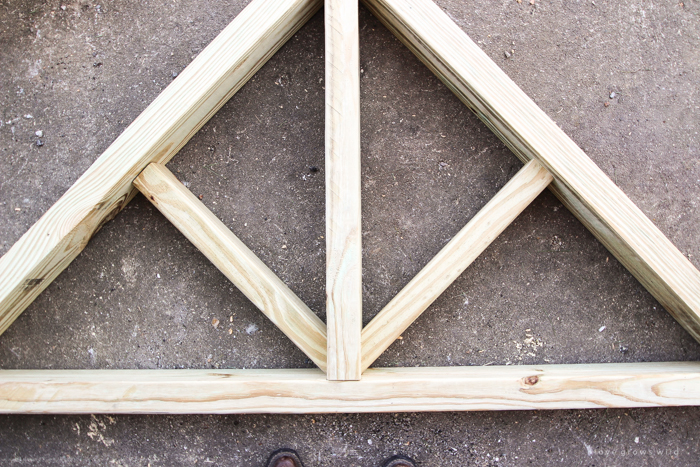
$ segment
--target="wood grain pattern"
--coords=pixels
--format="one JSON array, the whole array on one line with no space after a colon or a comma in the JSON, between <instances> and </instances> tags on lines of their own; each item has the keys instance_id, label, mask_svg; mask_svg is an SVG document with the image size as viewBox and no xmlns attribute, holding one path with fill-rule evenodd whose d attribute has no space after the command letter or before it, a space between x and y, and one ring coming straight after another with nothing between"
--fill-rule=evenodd
<instances>
[{"instance_id":1,"label":"wood grain pattern","mask_svg":"<svg viewBox=\"0 0 700 467\"><path fill-rule=\"evenodd\" d=\"M552 181L552 176L535 159L525 165L443 248L372 320L362 331L362 369L367 369L432 303L491 243Z\"/></svg>"},{"instance_id":2,"label":"wood grain pattern","mask_svg":"<svg viewBox=\"0 0 700 467\"><path fill-rule=\"evenodd\" d=\"M326 371L326 325L247 247L163 165L152 163L132 182L173 224L182 233L256 306L315 363L322 369Z\"/></svg>"},{"instance_id":3,"label":"wood grain pattern","mask_svg":"<svg viewBox=\"0 0 700 467\"><path fill-rule=\"evenodd\" d=\"M254 0L196 58L110 146L76 182L25 234L0 260L0 334L4 331L49 283L74 259L100 227L115 216L136 193L132 185L133 179L151 162L166 163L198 130L321 6L321 0Z\"/></svg>"},{"instance_id":4,"label":"wood grain pattern","mask_svg":"<svg viewBox=\"0 0 700 467\"><path fill-rule=\"evenodd\" d=\"M325 122L326 212L326 245L327 251L326 288L328 339L328 380L358 380L361 376L360 366L362 315L361 222L359 52L358 0L325 0L326 90Z\"/></svg>"},{"instance_id":5,"label":"wood grain pattern","mask_svg":"<svg viewBox=\"0 0 700 467\"><path fill-rule=\"evenodd\" d=\"M536 159L555 177L550 189L627 268L696 340L700 341L700 273L629 199L547 115L437 6L429 0L363 0L370 10L433 71L524 162Z\"/></svg>"},{"instance_id":6,"label":"wood grain pattern","mask_svg":"<svg viewBox=\"0 0 700 467\"><path fill-rule=\"evenodd\" d=\"M368 370L361 381L329 382L322 372L314 369L294 370L0 370L0 413L327 413L558 409L682 406L700 405L700 362L677 362L673 363L652 363L430 368L389 368Z\"/></svg>"}]
</instances>

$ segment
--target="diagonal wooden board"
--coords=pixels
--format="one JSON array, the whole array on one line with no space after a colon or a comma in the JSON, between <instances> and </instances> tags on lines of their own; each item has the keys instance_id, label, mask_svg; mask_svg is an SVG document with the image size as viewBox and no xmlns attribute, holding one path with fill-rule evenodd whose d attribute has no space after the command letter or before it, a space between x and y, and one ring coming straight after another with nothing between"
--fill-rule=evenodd
<instances>
[{"instance_id":1,"label":"diagonal wooden board","mask_svg":"<svg viewBox=\"0 0 700 467\"><path fill-rule=\"evenodd\" d=\"M325 371L327 366L326 349L327 342L326 325L249 249L212 213L163 165L152 163L135 179L134 184L160 211L175 226L257 307L320 368Z\"/></svg>"},{"instance_id":2,"label":"diagonal wooden board","mask_svg":"<svg viewBox=\"0 0 700 467\"><path fill-rule=\"evenodd\" d=\"M322 5L322 0L254 0L235 18L108 148L78 180L20 239L0 260L0 334L4 331L21 313L78 254L101 226L115 216L137 192L131 183L150 162L167 163L217 110L252 77L255 73Z\"/></svg>"},{"instance_id":3,"label":"diagonal wooden board","mask_svg":"<svg viewBox=\"0 0 700 467\"><path fill-rule=\"evenodd\" d=\"M553 178L552 190L655 296L697 340L699 336L700 273L554 123L430 0L365 0L366 5L439 76L524 161L537 161ZM99 227L116 214L133 195L132 181L149 162L166 162L217 109L221 106L304 21L320 7L320 1L255 0L148 108L45 216L0 260L0 332L4 330L44 287L73 259ZM596 406L700 405L700 398L691 389L700 374L700 365L695 363L677 364L660 363L644 366L586 365L574 370L552 366L534 379L527 375L516 378L515 383L532 391L545 390L552 380L563 379L586 391L597 385L620 387L615 381L629 380L632 392L625 402L614 399ZM62 388L90 384L95 379L111 379L111 370L88 375L86 381L80 372L0 372L0 387L6 390L0 401L0 411L22 411L21 404L31 394L35 403L59 397L54 391L39 391L56 382ZM407 405L404 410L466 410L464 402L432 406L425 401L442 397L428 383L457 370L435 368L416 375L406 369L370 371L380 380L355 383L369 406L362 411L392 410L391 395L383 406L374 400L385 392L384 385L412 383L422 402ZM478 376L457 399L475 399L480 384L488 383L508 394L507 382L489 370L484 373L461 370L454 383L457 388ZM285 384L284 371L272 370L261 377L253 373L231 373L245 389L238 396L249 399L269 384ZM155 387L154 400L170 390L139 371L120 374L127 384L145 384ZM78 402L112 401L105 411L115 410L121 400L118 392L87 392ZM584 390L581 403L569 405L548 395L539 401L542 408L589 407L591 397ZM344 402L332 399L321 411L351 411ZM668 403L652 403L640 396L643 391L670 398ZM263 411L284 412L287 400L273 401ZM602 376L577 379L576 372L589 370ZM506 409L509 404L477 405L478 409ZM354 390L348 388L348 399L360 400ZM59 404L41 410L62 412ZM316 397L302 390L298 398ZM193 373L205 383L207 374ZM187 391L186 383L173 391ZM229 67L219 67L224 59Z\"/></svg>"},{"instance_id":4,"label":"diagonal wooden board","mask_svg":"<svg viewBox=\"0 0 700 467\"><path fill-rule=\"evenodd\" d=\"M363 0L368 8L405 44L524 162L536 159L553 175L552 191L674 317L696 340L700 342L700 273L646 216L544 112L431 0Z\"/></svg>"}]
</instances>

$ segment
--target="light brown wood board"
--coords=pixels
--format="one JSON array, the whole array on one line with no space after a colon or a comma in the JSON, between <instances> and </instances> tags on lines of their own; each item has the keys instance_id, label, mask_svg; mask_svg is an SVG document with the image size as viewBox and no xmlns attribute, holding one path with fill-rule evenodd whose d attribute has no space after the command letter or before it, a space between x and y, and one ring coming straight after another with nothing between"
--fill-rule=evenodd
<instances>
[{"instance_id":1,"label":"light brown wood board","mask_svg":"<svg viewBox=\"0 0 700 467\"><path fill-rule=\"evenodd\" d=\"M0 413L324 413L566 409L700 405L700 362L669 363L593 364L566 365L417 368L383 368L366 370L361 381L328 381L324 373L316 369L265 370L0 370Z\"/></svg>"},{"instance_id":2,"label":"light brown wood board","mask_svg":"<svg viewBox=\"0 0 700 467\"><path fill-rule=\"evenodd\" d=\"M354 0L326 0L324 13L325 25L326 66L325 81L326 85L325 126L326 226L326 311L328 331L328 378L332 380L359 380L361 375L362 283L360 133L360 88L358 2Z\"/></svg>"},{"instance_id":3,"label":"light brown wood board","mask_svg":"<svg viewBox=\"0 0 700 467\"><path fill-rule=\"evenodd\" d=\"M454 92L524 163L535 158L555 177L550 189L673 316L696 340L700 342L700 273L645 215L543 111L431 0L363 0L364 4Z\"/></svg>"},{"instance_id":4,"label":"light brown wood board","mask_svg":"<svg viewBox=\"0 0 700 467\"><path fill-rule=\"evenodd\" d=\"M127 128L57 202L24 234L0 260L0 335L21 313L84 248L92 236L127 204L137 192L131 183L150 162L167 163L217 110L254 75L257 70L321 7L321 0L253 0Z\"/></svg>"},{"instance_id":5,"label":"light brown wood board","mask_svg":"<svg viewBox=\"0 0 700 467\"><path fill-rule=\"evenodd\" d=\"M228 279L320 368L326 372L326 325L248 248L194 195L162 164L151 163L133 183L179 231L184 234Z\"/></svg>"},{"instance_id":6,"label":"light brown wood board","mask_svg":"<svg viewBox=\"0 0 700 467\"><path fill-rule=\"evenodd\" d=\"M535 159L525 165L441 250L362 330L362 369L366 370L447 288L512 222L551 182L552 176Z\"/></svg>"}]
</instances>

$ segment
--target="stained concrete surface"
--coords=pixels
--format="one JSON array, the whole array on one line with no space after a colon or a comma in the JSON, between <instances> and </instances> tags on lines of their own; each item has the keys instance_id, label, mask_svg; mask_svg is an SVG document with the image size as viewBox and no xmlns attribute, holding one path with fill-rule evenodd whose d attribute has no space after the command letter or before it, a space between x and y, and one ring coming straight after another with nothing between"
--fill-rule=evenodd
<instances>
[{"instance_id":1,"label":"stained concrete surface","mask_svg":"<svg viewBox=\"0 0 700 467\"><path fill-rule=\"evenodd\" d=\"M700 95L700 1L614 1L438 1L439 6L539 105L572 137L696 266L700 266ZM394 453L410 454L421 466L482 465L697 465L700 448L700 409L694 408L662 409L288 416L0 416L0 465L201 465L260 466L270 451L283 446L295 447L310 466L375 466ZM248 1L73 1L3 0L0 7L0 254L4 254L185 66L244 8ZM85 250L0 338L0 368L308 368L312 364L140 195L97 234ZM544 192L377 362L380 366L519 364L698 360L700 347L611 255L549 192ZM361 10L364 319L367 323L520 168L522 164L404 47L366 10ZM324 320L323 21L319 13L245 85L169 164L170 169Z\"/></svg>"}]
</instances>

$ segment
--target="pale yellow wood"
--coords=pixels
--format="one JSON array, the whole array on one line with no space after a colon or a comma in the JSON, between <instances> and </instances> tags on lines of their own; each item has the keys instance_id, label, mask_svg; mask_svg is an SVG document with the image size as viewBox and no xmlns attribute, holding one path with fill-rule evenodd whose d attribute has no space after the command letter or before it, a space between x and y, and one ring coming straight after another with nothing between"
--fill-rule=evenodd
<instances>
[{"instance_id":1,"label":"pale yellow wood","mask_svg":"<svg viewBox=\"0 0 700 467\"><path fill-rule=\"evenodd\" d=\"M326 325L247 247L163 165L152 163L134 180L134 184L184 235L276 325L315 363L322 369L326 371Z\"/></svg>"},{"instance_id":2,"label":"pale yellow wood","mask_svg":"<svg viewBox=\"0 0 700 467\"><path fill-rule=\"evenodd\" d=\"M298 370L0 370L0 413L327 413L560 409L681 406L700 405L700 362L667 363L595 364L564 365L369 369L360 381L328 381L322 372L314 369Z\"/></svg>"},{"instance_id":3,"label":"pale yellow wood","mask_svg":"<svg viewBox=\"0 0 700 467\"><path fill-rule=\"evenodd\" d=\"M83 175L0 260L0 334L4 331L34 299L78 254L101 226L116 215L135 194L131 181L151 162L166 163L189 139L321 6L321 0L253 0L144 111L109 147Z\"/></svg>"},{"instance_id":4,"label":"pale yellow wood","mask_svg":"<svg viewBox=\"0 0 700 467\"><path fill-rule=\"evenodd\" d=\"M328 380L358 380L361 376L360 366L362 315L361 221L359 70L358 0L325 0L326 85L325 128L326 168L326 244L327 251L326 284L328 339Z\"/></svg>"},{"instance_id":5,"label":"pale yellow wood","mask_svg":"<svg viewBox=\"0 0 700 467\"><path fill-rule=\"evenodd\" d=\"M362 331L362 370L366 369L431 305L442 293L551 182L553 177L536 160L532 160L523 167L443 248L372 320Z\"/></svg>"},{"instance_id":6,"label":"pale yellow wood","mask_svg":"<svg viewBox=\"0 0 700 467\"><path fill-rule=\"evenodd\" d=\"M554 122L438 7L431 0L363 0L370 10L453 90L514 152L524 162L537 158L555 179L549 187L562 201L684 327L696 340L700 341L700 273L629 199Z\"/></svg>"},{"instance_id":7,"label":"pale yellow wood","mask_svg":"<svg viewBox=\"0 0 700 467\"><path fill-rule=\"evenodd\" d=\"M282 413L550 409L700 405L700 362L660 363L370 369L361 381L330 381L318 370L0 370L0 413ZM152 161L165 163L200 127L320 5L320 0L256 0L163 92L76 183L0 261L0 332L4 331L15 318L78 253L99 227L116 214L133 196L132 180ZM523 161L538 161L553 177L553 191L696 338L700 340L700 274L556 125L438 8L428 0L365 0L369 7L450 86ZM357 37L356 4L339 0L327 0L327 152L326 159L329 322L333 319L333 379L358 379L360 365L359 326L361 319L359 96L358 52L350 37ZM271 272L261 269L245 247L229 240L214 216L199 205L168 196L185 189L176 184L151 199L177 220L214 261L224 266L249 297L317 357L319 366L325 343L319 336L322 329L292 292L284 292ZM428 271L399 300L411 296L428 306L464 263L460 262L443 275ZM477 246L488 240L490 227L482 226L472 232ZM428 265L448 269L453 257L443 253ZM391 342L389 331L377 328L380 343ZM399 316L386 322L393 326L405 317ZM416 313L412 305L395 308ZM461 238L455 251L470 242ZM511 201L522 201L521 191Z\"/></svg>"}]
</instances>

